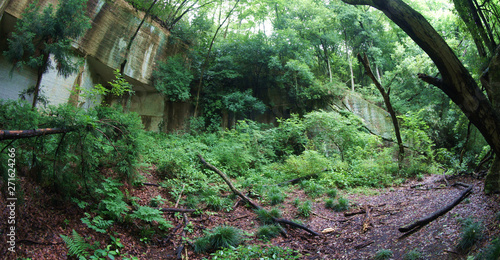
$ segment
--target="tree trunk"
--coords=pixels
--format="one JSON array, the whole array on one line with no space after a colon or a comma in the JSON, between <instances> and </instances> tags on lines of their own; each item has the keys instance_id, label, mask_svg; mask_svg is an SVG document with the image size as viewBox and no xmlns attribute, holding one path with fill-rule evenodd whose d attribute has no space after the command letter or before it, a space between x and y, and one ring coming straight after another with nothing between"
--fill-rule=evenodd
<instances>
[{"instance_id":1,"label":"tree trunk","mask_svg":"<svg viewBox=\"0 0 500 260\"><path fill-rule=\"evenodd\" d=\"M492 102L493 107L496 111L500 111L500 46L496 51L490 62L489 67L481 77L481 82L486 91L489 98ZM491 167L485 180L485 192L488 193L496 192L500 192L500 154L496 153L496 154Z\"/></svg>"},{"instance_id":2,"label":"tree trunk","mask_svg":"<svg viewBox=\"0 0 500 260\"><path fill-rule=\"evenodd\" d=\"M401 28L426 52L436 65L443 79L434 78L421 74L418 76L423 80L440 88L464 113L468 118L478 129L496 154L500 155L500 117L490 102L480 89L470 74L441 36L437 32L422 15L414 10L401 0L341 0L346 3L354 5L369 5L380 10ZM500 187L496 188L500 191Z\"/></svg>"},{"instance_id":3,"label":"tree trunk","mask_svg":"<svg viewBox=\"0 0 500 260\"><path fill-rule=\"evenodd\" d=\"M390 99L390 85L388 91L386 92L379 80L377 80L371 68L366 53L363 58L359 53L358 55L358 59L365 68L367 74L372 80L381 94L387 109L390 114L399 148L398 160L399 164L399 167L401 170L404 157L404 147L400 132L400 130L396 114L392 106Z\"/></svg>"},{"instance_id":4,"label":"tree trunk","mask_svg":"<svg viewBox=\"0 0 500 260\"><path fill-rule=\"evenodd\" d=\"M74 130L70 129L62 128L43 128L45 129L23 130L0 130L0 141L5 140L12 140L25 138L29 138L39 136L54 134L66 133Z\"/></svg>"}]
</instances>

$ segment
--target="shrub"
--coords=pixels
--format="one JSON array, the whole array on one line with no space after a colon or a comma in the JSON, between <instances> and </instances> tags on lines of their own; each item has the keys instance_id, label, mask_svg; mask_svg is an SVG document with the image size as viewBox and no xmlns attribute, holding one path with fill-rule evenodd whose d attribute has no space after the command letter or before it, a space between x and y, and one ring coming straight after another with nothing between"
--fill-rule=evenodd
<instances>
[{"instance_id":1,"label":"shrub","mask_svg":"<svg viewBox=\"0 0 500 260\"><path fill-rule=\"evenodd\" d=\"M415 249L413 249L404 256L404 260L416 260L423 259L423 257L422 253Z\"/></svg>"},{"instance_id":2,"label":"shrub","mask_svg":"<svg viewBox=\"0 0 500 260\"><path fill-rule=\"evenodd\" d=\"M212 250L216 250L222 248L226 248L238 246L242 241L243 237L242 235L242 231L236 228L229 226L222 226L214 228L210 231L206 232L205 236L197 239L194 243L194 251L198 253L205 252Z\"/></svg>"},{"instance_id":3,"label":"shrub","mask_svg":"<svg viewBox=\"0 0 500 260\"><path fill-rule=\"evenodd\" d=\"M256 234L257 237L264 240L268 240L272 238L276 237L280 234L281 230L281 227L276 225L262 225L258 230Z\"/></svg>"},{"instance_id":4,"label":"shrub","mask_svg":"<svg viewBox=\"0 0 500 260\"><path fill-rule=\"evenodd\" d=\"M275 205L283 202L285 198L285 196L282 191L278 188L276 187L274 187L270 189L267 194L267 199L271 205Z\"/></svg>"},{"instance_id":5,"label":"shrub","mask_svg":"<svg viewBox=\"0 0 500 260\"><path fill-rule=\"evenodd\" d=\"M277 209L272 209L269 211L266 210L262 208L260 209L255 210L255 211L259 220L262 224L273 224L274 222L273 218L280 218L281 216L281 212Z\"/></svg>"},{"instance_id":6,"label":"shrub","mask_svg":"<svg viewBox=\"0 0 500 260\"><path fill-rule=\"evenodd\" d=\"M334 200L333 198L327 198L325 201L325 208L329 209L333 209L335 205Z\"/></svg>"},{"instance_id":7,"label":"shrub","mask_svg":"<svg viewBox=\"0 0 500 260\"><path fill-rule=\"evenodd\" d=\"M500 240L499 238L495 238L488 247L484 248L476 258L476 260L496 260L500 258Z\"/></svg>"},{"instance_id":8,"label":"shrub","mask_svg":"<svg viewBox=\"0 0 500 260\"><path fill-rule=\"evenodd\" d=\"M306 218L309 218L312 211L312 202L308 200L309 201L306 201L300 205L299 204L298 211L299 215L300 215Z\"/></svg>"},{"instance_id":9,"label":"shrub","mask_svg":"<svg viewBox=\"0 0 500 260\"><path fill-rule=\"evenodd\" d=\"M482 239L483 235L483 227L481 223L482 222L474 222L472 219L468 218L463 222L462 227L461 238L458 244L457 245L457 249L462 252L466 252L472 248L476 243L477 242Z\"/></svg>"},{"instance_id":10,"label":"shrub","mask_svg":"<svg viewBox=\"0 0 500 260\"><path fill-rule=\"evenodd\" d=\"M289 260L296 259L302 259L302 255L294 250L277 246L264 247L261 245L255 245L243 246L241 245L235 248L227 248L223 249L211 254L214 257L211 259L237 260L265 259L285 259Z\"/></svg>"},{"instance_id":11,"label":"shrub","mask_svg":"<svg viewBox=\"0 0 500 260\"><path fill-rule=\"evenodd\" d=\"M327 195L331 198L333 199L336 198L337 194L338 193L336 189L331 189L327 191Z\"/></svg>"},{"instance_id":12,"label":"shrub","mask_svg":"<svg viewBox=\"0 0 500 260\"><path fill-rule=\"evenodd\" d=\"M349 203L348 199L342 198L343 197L339 198L338 199L337 203L333 206L333 209L338 212L347 210L349 207Z\"/></svg>"},{"instance_id":13,"label":"shrub","mask_svg":"<svg viewBox=\"0 0 500 260\"><path fill-rule=\"evenodd\" d=\"M390 250L386 249L382 249L382 250L377 251L374 257L375 260L380 260L391 259L389 258L393 257L393 252Z\"/></svg>"}]
</instances>

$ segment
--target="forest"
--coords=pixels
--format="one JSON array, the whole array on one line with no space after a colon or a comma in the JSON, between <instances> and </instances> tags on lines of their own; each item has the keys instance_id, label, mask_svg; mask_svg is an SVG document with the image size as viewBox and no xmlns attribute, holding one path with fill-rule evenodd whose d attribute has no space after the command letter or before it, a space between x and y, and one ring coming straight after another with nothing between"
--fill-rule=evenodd
<instances>
[{"instance_id":1,"label":"forest","mask_svg":"<svg viewBox=\"0 0 500 260\"><path fill-rule=\"evenodd\" d=\"M41 80L50 69L65 77L79 72L82 62L73 42L93 26L87 0L65 0L45 8L33 0L2 45L3 54L13 71L31 69L36 77L34 86L19 86L19 99L0 99L0 207L0 254L6 259L444 259L500 259L500 1L496 0L163 0L102 0L108 6L123 1L142 18L136 31L123 46L127 55L140 27L154 21L170 32L166 48L180 50L156 62L149 83L165 102L189 104L189 117L180 128L169 132L161 122L157 131L145 131L143 119L130 103L137 89L125 72L127 58L114 72L112 80L89 88L73 88L75 99L58 106L50 103ZM358 99L379 109L377 113L354 109Z\"/></svg>"}]
</instances>

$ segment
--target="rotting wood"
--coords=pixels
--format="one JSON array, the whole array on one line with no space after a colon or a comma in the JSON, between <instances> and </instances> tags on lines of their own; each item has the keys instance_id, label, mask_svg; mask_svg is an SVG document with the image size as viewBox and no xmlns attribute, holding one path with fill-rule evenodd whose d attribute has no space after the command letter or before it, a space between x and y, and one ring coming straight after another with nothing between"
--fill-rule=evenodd
<instances>
[{"instance_id":1,"label":"rotting wood","mask_svg":"<svg viewBox=\"0 0 500 260\"><path fill-rule=\"evenodd\" d=\"M374 243L374 241L370 241L368 242L364 242L366 243L359 244L354 247L356 250L359 250L370 245Z\"/></svg>"},{"instance_id":2,"label":"rotting wood","mask_svg":"<svg viewBox=\"0 0 500 260\"><path fill-rule=\"evenodd\" d=\"M365 209L356 209L358 210L353 210L348 212L344 212L344 216L347 217L353 216L355 215L362 214L366 213Z\"/></svg>"},{"instance_id":3,"label":"rotting wood","mask_svg":"<svg viewBox=\"0 0 500 260\"><path fill-rule=\"evenodd\" d=\"M174 212L187 213L191 213L197 211L194 209L190 209L174 208L158 208L160 211L165 212Z\"/></svg>"},{"instance_id":4,"label":"rotting wood","mask_svg":"<svg viewBox=\"0 0 500 260\"><path fill-rule=\"evenodd\" d=\"M420 228L426 225L439 217L443 215L452 209L457 205L471 193L472 193L472 189L473 187L474 186L461 183L457 183L453 185L466 185L467 187L468 188L461 192L460 196L456 198L453 202L442 208L427 216L416 221L411 224L401 227L398 230L403 233L408 232L410 232L415 229Z\"/></svg>"},{"instance_id":5,"label":"rotting wood","mask_svg":"<svg viewBox=\"0 0 500 260\"><path fill-rule=\"evenodd\" d=\"M224 173L214 166L209 163L199 154L198 155L199 159L206 167L215 172L222 178L233 192L233 193L237 195L255 209L264 209L260 205L249 198L243 194L243 193L236 189L225 173ZM311 234L316 236L320 236L320 234L302 225L286 219L278 218L273 217L273 221L281 224L285 224L289 226L299 228L304 230Z\"/></svg>"},{"instance_id":6,"label":"rotting wood","mask_svg":"<svg viewBox=\"0 0 500 260\"><path fill-rule=\"evenodd\" d=\"M147 186L161 187L160 186L159 184L149 183L142 183L142 185Z\"/></svg>"},{"instance_id":7,"label":"rotting wood","mask_svg":"<svg viewBox=\"0 0 500 260\"><path fill-rule=\"evenodd\" d=\"M365 207L366 216L365 219L363 223L362 229L362 233L366 233L370 228L372 226L371 219L370 208L367 204Z\"/></svg>"}]
</instances>

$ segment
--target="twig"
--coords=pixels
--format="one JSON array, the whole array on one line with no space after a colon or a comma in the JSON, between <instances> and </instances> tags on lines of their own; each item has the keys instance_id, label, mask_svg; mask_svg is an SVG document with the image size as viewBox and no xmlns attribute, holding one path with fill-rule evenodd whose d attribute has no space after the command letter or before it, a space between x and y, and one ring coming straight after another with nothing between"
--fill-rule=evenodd
<instances>
[{"instance_id":1,"label":"twig","mask_svg":"<svg viewBox=\"0 0 500 260\"><path fill-rule=\"evenodd\" d=\"M175 206L173 207L177 208L183 192L185 187L185 184L183 184L182 188L177 200Z\"/></svg>"},{"instance_id":2,"label":"twig","mask_svg":"<svg viewBox=\"0 0 500 260\"><path fill-rule=\"evenodd\" d=\"M197 211L194 209L189 209L173 208L158 208L160 211L165 212L176 212L187 213L191 213Z\"/></svg>"}]
</instances>

